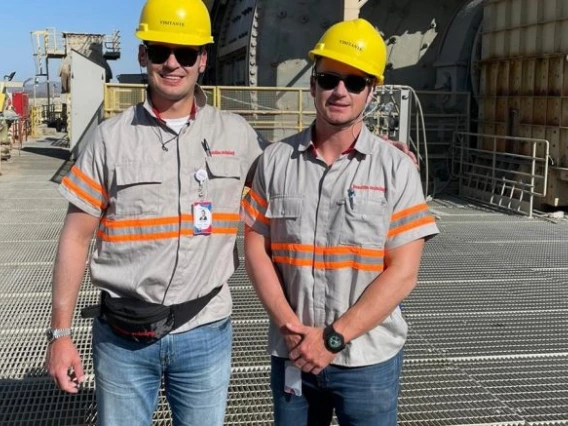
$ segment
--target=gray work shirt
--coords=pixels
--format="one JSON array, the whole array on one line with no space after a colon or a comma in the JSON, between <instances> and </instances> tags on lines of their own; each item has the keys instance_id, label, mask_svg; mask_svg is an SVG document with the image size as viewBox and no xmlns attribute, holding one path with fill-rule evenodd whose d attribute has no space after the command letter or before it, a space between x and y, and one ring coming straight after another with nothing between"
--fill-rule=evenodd
<instances>
[{"instance_id":1,"label":"gray work shirt","mask_svg":"<svg viewBox=\"0 0 568 426\"><path fill-rule=\"evenodd\" d=\"M242 212L245 222L257 232L270 238L272 260L281 275L287 299L302 323L309 326L323 327L333 322L355 304L365 289L383 271L385 250L393 249L418 239L433 236L439 232L423 196L419 174L408 156L371 133L364 126L354 146L329 166L318 157L311 139L311 128L269 147L260 158L252 188L243 201ZM380 325L352 341L334 360L333 364L345 366L364 366L386 361L400 351L406 339L407 326L398 306ZM268 347L270 354L282 357L288 357L288 349L278 329L271 322Z\"/></svg>"},{"instance_id":2,"label":"gray work shirt","mask_svg":"<svg viewBox=\"0 0 568 426\"><path fill-rule=\"evenodd\" d=\"M101 218L97 232L94 252L90 262L93 285L117 297L133 297L156 303L177 304L205 295L217 286L223 286L221 292L192 320L175 331L180 332L230 316L232 304L227 282L239 264L235 246L239 220L239 209L244 182L251 165L262 151L264 143L242 117L207 106L204 92L196 86L197 113L178 134L158 119L149 102L132 107L98 126L95 138L87 145L68 175L61 182L60 191L68 201L87 213ZM193 204L202 201L212 202L212 232L208 235L194 235ZM200 170L207 173L201 189L195 173ZM210 148L208 153L204 148L204 139Z\"/></svg>"}]
</instances>

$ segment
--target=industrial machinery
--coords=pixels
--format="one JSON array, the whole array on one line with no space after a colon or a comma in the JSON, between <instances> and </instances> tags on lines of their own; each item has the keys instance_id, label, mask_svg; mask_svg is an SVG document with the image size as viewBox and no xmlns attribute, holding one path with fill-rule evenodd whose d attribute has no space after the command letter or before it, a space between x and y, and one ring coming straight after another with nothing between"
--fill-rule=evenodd
<instances>
[{"instance_id":1,"label":"industrial machinery","mask_svg":"<svg viewBox=\"0 0 568 426\"><path fill-rule=\"evenodd\" d=\"M387 43L388 59L384 88L380 89L366 118L369 126L379 134L407 142L416 150L421 160L426 193L433 194L450 188L463 195L531 214L533 207L552 208L568 205L568 69L566 62L568 45L562 36L568 22L568 1L561 0L317 0L306 2L275 0L211 0L205 2L212 16L215 44L209 47L209 66L202 81L205 85L229 87L234 86L250 89L244 97L216 99L221 108L234 103L256 111L248 117L267 126L273 120L272 140L285 136L288 130L278 126L293 112L307 112L311 107L310 100L282 90L276 96L265 96L264 88L308 88L312 64L306 53L333 22L360 16L374 24L382 33ZM63 33L63 41L59 41L54 30L33 33L40 72L48 57L65 58L60 69L63 87L71 88L70 77L89 74L98 80L99 70L69 73L71 51L102 67L107 82L110 75L106 59L117 58L118 34L109 36ZM82 106L100 105L100 88L96 84L90 92L96 99L87 103L82 92ZM98 47L85 53L81 48L94 38ZM88 132L72 129L71 136L84 137ZM68 117L74 111L70 100ZM97 121L79 119L83 124Z\"/></svg>"},{"instance_id":2,"label":"industrial machinery","mask_svg":"<svg viewBox=\"0 0 568 426\"><path fill-rule=\"evenodd\" d=\"M82 142L90 136L96 126L102 119L104 84L112 79L112 72L107 60L116 60L120 58L120 33L116 31L109 35L99 34L67 32L58 33L53 27L49 29L31 32L32 42L38 76L45 76L49 82L49 59L60 59L59 74L61 78L62 108L54 108L48 83L47 104L44 110L46 123L55 127L58 131L65 130L68 134L70 147L74 157L79 153Z\"/></svg>"},{"instance_id":3,"label":"industrial machinery","mask_svg":"<svg viewBox=\"0 0 568 426\"><path fill-rule=\"evenodd\" d=\"M7 92L7 88L18 89L23 87L23 83L11 81L16 73L12 73L5 76L0 83L0 160L8 160L11 156L11 149L14 138L14 125L17 127L18 138L22 139L22 132L21 119L23 118L13 106L13 97ZM15 92L21 94L15 97L17 106L20 110L27 102L21 92ZM25 111L21 110L20 113ZM0 168L1 171L1 163Z\"/></svg>"},{"instance_id":4,"label":"industrial machinery","mask_svg":"<svg viewBox=\"0 0 568 426\"><path fill-rule=\"evenodd\" d=\"M461 194L490 201L497 198L502 205L504 193L517 211L529 197L544 207L568 206L568 102L568 66L566 62L568 44L563 36L568 22L568 2L561 0L324 0L305 2L294 2L279 0L226 0L212 2L211 7L216 43L210 53L211 65L206 83L266 87L308 87L311 63L306 54L327 27L340 20L362 17L374 24L383 34L388 46L388 61L385 85L413 87L422 103L426 137L420 141L422 153L429 146L430 176L439 188L452 179L459 182ZM416 111L410 111L410 124L405 120L396 124L394 115L404 111L404 104L391 99L376 110L390 121L389 129L400 127L392 136L404 139L404 131L416 132ZM499 157L502 152L527 158L504 158L487 163L487 158ZM393 88L392 97L404 101L405 94ZM465 113L469 118L466 123L454 118ZM493 139L482 135L500 135L493 145ZM474 153L470 148L481 149L486 154ZM382 129L389 122L382 120Z\"/></svg>"},{"instance_id":5,"label":"industrial machinery","mask_svg":"<svg viewBox=\"0 0 568 426\"><path fill-rule=\"evenodd\" d=\"M387 43L388 55L385 86L377 90L374 102L366 116L367 125L379 135L409 143L420 158L425 193L431 194L448 187L455 178L451 147L454 131L471 131L473 80L479 76L470 72L479 41L477 37L483 14L482 1L425 0L420 2L392 0L335 0L298 3L294 2L257 0L233 1L215 1L211 7L217 42L210 53L213 66L205 81L212 84L272 87L308 87L312 64L306 53L316 42L327 27L340 20L362 17L374 24L382 33ZM282 98L276 98L274 105L263 104L263 108L287 109ZM251 97L253 104L258 99Z\"/></svg>"}]
</instances>

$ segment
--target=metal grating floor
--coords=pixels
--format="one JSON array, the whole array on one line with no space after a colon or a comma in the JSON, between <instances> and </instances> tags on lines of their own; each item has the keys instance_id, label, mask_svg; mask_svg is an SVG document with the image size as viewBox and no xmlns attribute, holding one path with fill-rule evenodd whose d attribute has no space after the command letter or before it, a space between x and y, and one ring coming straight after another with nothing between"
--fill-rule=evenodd
<instances>
[{"instance_id":1,"label":"metal grating floor","mask_svg":"<svg viewBox=\"0 0 568 426\"><path fill-rule=\"evenodd\" d=\"M537 426L568 425L568 240L568 220L562 220L557 223L505 214L448 196L430 203L443 233L427 244L416 290L402 305L409 326L400 400L399 424L407 426L510 425ZM79 395L64 395L56 389L43 368L46 345L43 333L49 322L51 268L67 205L57 192L57 182L70 163L64 160L66 151L40 141L27 144L21 154L2 164L0 183L0 425L95 425L96 407L90 344L90 321L74 317L75 339L84 360L88 380ZM272 425L271 398L269 388L269 359L265 349L268 320L241 265L230 280L234 303L233 370L226 417L226 425ZM80 307L93 303L98 297L87 272L78 303ZM161 394L153 425L171 425L171 418L165 397ZM241 235L236 243L242 255Z\"/></svg>"}]
</instances>

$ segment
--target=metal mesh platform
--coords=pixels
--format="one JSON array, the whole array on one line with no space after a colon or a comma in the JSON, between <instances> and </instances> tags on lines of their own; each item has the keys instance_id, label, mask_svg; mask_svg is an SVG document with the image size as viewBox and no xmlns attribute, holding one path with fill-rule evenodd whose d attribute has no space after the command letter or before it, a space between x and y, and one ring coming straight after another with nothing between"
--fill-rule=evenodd
<instances>
[{"instance_id":1,"label":"metal mesh platform","mask_svg":"<svg viewBox=\"0 0 568 426\"><path fill-rule=\"evenodd\" d=\"M407 426L508 425L539 426L568 425L568 240L568 220L557 223L505 214L455 198L447 198L430 202L443 234L427 243L416 289L403 304L403 312L409 325L400 399L399 424ZM87 380L78 395L66 395L57 390L43 368L46 345L43 333L49 324L51 271L67 204L57 193L55 182L69 166L63 155L44 143L38 143L3 166L4 175L0 177L0 425L95 425L96 409L90 341L92 321L79 318L78 309L96 302L98 294L86 273L74 319L75 341L83 359ZM269 358L266 352L268 321L242 266L243 244L241 225L237 245L242 263L229 282L234 302L233 364L226 418L226 425L272 425L271 398L269 387ZM171 425L171 417L165 395L161 392L153 426Z\"/></svg>"}]
</instances>

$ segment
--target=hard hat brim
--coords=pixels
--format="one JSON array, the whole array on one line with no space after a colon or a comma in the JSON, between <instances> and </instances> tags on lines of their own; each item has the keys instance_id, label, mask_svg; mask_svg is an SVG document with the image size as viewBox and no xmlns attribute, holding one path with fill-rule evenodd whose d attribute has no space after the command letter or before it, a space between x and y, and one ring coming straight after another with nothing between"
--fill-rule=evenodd
<instances>
[{"instance_id":1,"label":"hard hat brim","mask_svg":"<svg viewBox=\"0 0 568 426\"><path fill-rule=\"evenodd\" d=\"M153 31L137 31L136 36L143 41L190 46L201 46L214 43L213 37L201 37L193 35L177 34L172 33L168 34L163 32Z\"/></svg>"},{"instance_id":2,"label":"hard hat brim","mask_svg":"<svg viewBox=\"0 0 568 426\"><path fill-rule=\"evenodd\" d=\"M384 75L379 74L377 70L372 68L366 63L357 59L340 53L327 50L323 51L318 49L314 49L309 52L309 57L312 61L316 61L316 57L323 57L337 61L353 67L358 69L376 78L378 83L378 84L382 84L384 80Z\"/></svg>"}]
</instances>

